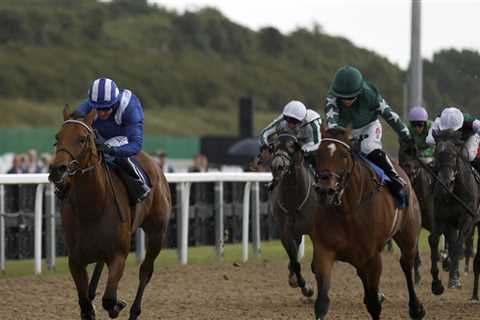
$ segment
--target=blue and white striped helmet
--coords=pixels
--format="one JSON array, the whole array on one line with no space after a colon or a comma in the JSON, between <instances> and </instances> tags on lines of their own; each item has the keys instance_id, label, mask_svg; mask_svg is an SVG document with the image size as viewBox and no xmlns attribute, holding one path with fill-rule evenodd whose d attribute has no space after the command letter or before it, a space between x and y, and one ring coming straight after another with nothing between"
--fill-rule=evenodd
<instances>
[{"instance_id":1,"label":"blue and white striped helmet","mask_svg":"<svg viewBox=\"0 0 480 320\"><path fill-rule=\"evenodd\" d=\"M97 109L107 108L111 108L119 99L119 90L117 86L113 80L106 78L100 78L93 81L88 93L89 98L89 102L91 106Z\"/></svg>"}]
</instances>

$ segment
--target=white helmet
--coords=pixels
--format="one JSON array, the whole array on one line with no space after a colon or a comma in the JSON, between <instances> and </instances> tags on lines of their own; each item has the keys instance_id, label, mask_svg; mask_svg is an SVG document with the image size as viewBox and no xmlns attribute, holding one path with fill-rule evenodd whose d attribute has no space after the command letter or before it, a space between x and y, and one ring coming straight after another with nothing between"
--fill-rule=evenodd
<instances>
[{"instance_id":1,"label":"white helmet","mask_svg":"<svg viewBox=\"0 0 480 320\"><path fill-rule=\"evenodd\" d=\"M452 129L456 131L462 127L464 122L464 117L462 112L457 108L453 107L448 107L450 108L445 108L442 112L440 117L439 126L440 130L445 130Z\"/></svg>"},{"instance_id":2,"label":"white helmet","mask_svg":"<svg viewBox=\"0 0 480 320\"><path fill-rule=\"evenodd\" d=\"M285 117L293 118L299 121L303 121L306 115L307 111L306 107L303 103L299 101L294 100L292 101L291 101L285 106L282 114Z\"/></svg>"}]
</instances>

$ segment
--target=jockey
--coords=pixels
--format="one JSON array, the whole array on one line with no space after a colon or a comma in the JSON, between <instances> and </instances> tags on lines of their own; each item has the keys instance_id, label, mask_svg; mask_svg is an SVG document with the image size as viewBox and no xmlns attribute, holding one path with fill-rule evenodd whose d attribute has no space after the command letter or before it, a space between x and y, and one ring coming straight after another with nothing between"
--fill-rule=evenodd
<instances>
[{"instance_id":1,"label":"jockey","mask_svg":"<svg viewBox=\"0 0 480 320\"><path fill-rule=\"evenodd\" d=\"M113 80L106 78L100 78L93 81L88 93L88 98L77 108L76 112L85 115L89 113L92 109L96 109L97 116L92 125L97 133L97 150L107 155L106 158L113 159L113 163L121 168L120 173L125 182L130 194L134 197L137 202L141 202L148 196L150 189L136 164L131 158L137 154L142 150L143 140L144 115L140 101L130 90L124 89L119 89Z\"/></svg>"},{"instance_id":2,"label":"jockey","mask_svg":"<svg viewBox=\"0 0 480 320\"><path fill-rule=\"evenodd\" d=\"M262 149L272 144L276 136L284 130L287 129L294 130L299 143L304 154L305 161L313 168L315 168L315 152L319 147L321 139L321 134L320 130L321 118L319 114L311 109L307 109L303 103L299 101L293 100L286 104L281 115L278 117L265 128L261 131L260 138L260 144ZM274 185L273 183L269 189L273 189Z\"/></svg>"},{"instance_id":3,"label":"jockey","mask_svg":"<svg viewBox=\"0 0 480 320\"><path fill-rule=\"evenodd\" d=\"M458 108L452 107L447 107L442 112L440 116L435 119L427 137L425 141L431 145L435 145L435 141L433 133L436 132L450 129L456 131L460 131L462 134L462 139L465 143L464 155L478 170L476 158L480 143L480 120L470 114L461 112Z\"/></svg>"},{"instance_id":4,"label":"jockey","mask_svg":"<svg viewBox=\"0 0 480 320\"><path fill-rule=\"evenodd\" d=\"M427 164L433 162L434 147L426 142L427 135L430 131L433 122L428 119L428 115L427 111L424 107L420 106L416 106L411 109L409 113L409 131L415 142L415 145L417 149L417 155L423 162Z\"/></svg>"},{"instance_id":5,"label":"jockey","mask_svg":"<svg viewBox=\"0 0 480 320\"><path fill-rule=\"evenodd\" d=\"M397 194L406 200L405 182L398 174L388 156L382 149L382 127L378 116L381 115L400 137L402 141L411 145L413 144L413 139L407 127L400 119L397 113L395 113L378 91L374 85L365 81L359 70L351 66L345 66L337 70L332 84L327 95L325 111L328 129L332 129L338 127L342 128L351 125L353 138L365 137L361 142L360 147L361 151L370 160L384 170L391 180L389 186L393 193Z\"/></svg>"}]
</instances>

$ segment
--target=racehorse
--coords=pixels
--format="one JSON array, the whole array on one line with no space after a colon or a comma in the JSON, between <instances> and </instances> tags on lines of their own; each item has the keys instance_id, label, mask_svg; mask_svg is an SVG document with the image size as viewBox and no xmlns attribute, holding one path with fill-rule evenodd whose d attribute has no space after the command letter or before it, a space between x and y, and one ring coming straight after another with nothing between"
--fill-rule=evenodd
<instances>
[{"instance_id":1,"label":"racehorse","mask_svg":"<svg viewBox=\"0 0 480 320\"><path fill-rule=\"evenodd\" d=\"M412 184L420 204L422 216L422 227L431 233L433 226L433 221L434 201L433 194L434 180L432 176L433 172L431 165L424 162L421 163L422 160L415 156L415 150L410 150L407 145L400 143L399 160L400 164L407 174ZM465 248L464 252L465 260L464 271L467 275L469 272L469 268L470 260L473 256L473 233L472 231L465 241ZM447 248L449 244L445 243L445 247L441 256L443 269L448 272L450 268L450 260ZM420 275L418 271L421 262L418 254L415 263L415 280L417 284L420 279Z\"/></svg>"},{"instance_id":2,"label":"racehorse","mask_svg":"<svg viewBox=\"0 0 480 320\"><path fill-rule=\"evenodd\" d=\"M135 157L150 178L152 190L148 197L141 203L136 205L130 205L126 187L115 172L106 166L102 154L97 152L95 142L95 133L91 126L95 116L94 110L84 117L76 114L70 114L66 106L63 112L64 121L56 137L56 145L55 156L51 165L49 178L57 187L68 191L62 205L61 214L68 256L68 263L71 274L76 285L81 313L81 320L95 320L95 311L92 304L103 265L106 264L109 270L107 283L102 302L103 308L107 310L110 318L116 318L127 303L117 299L117 288L125 267L125 262L130 250L131 237L140 226L146 232L146 256L140 268L138 289L130 313L130 320L137 319L141 312L141 304L144 290L153 273L154 262L160 251L164 241L171 208L170 192L166 179L152 159L142 152ZM86 265L97 263L89 286Z\"/></svg>"},{"instance_id":3,"label":"racehorse","mask_svg":"<svg viewBox=\"0 0 480 320\"><path fill-rule=\"evenodd\" d=\"M417 199L410 183L406 183L406 190L409 197L409 205L404 209L396 209L394 198L372 170L351 146L351 129L333 129L326 131L322 127L322 142L316 153L316 161L320 206L315 213L312 238L314 250L314 266L318 289L318 294L315 304L315 315L317 320L325 319L330 303L328 296L333 265L336 260L347 262L355 267L364 287L364 302L372 319L379 319L382 307L383 295L379 295L379 284L382 267L381 253L387 240L392 236L401 251L400 264L405 275L409 296L409 313L412 319L423 319L425 311L415 292L412 270L417 252L417 245L421 223L421 217ZM400 175L407 181L406 175L400 167L396 166Z\"/></svg>"},{"instance_id":4,"label":"racehorse","mask_svg":"<svg viewBox=\"0 0 480 320\"><path fill-rule=\"evenodd\" d=\"M441 295L444 290L442 283L438 276L438 247L439 237L443 234L448 244L450 261L448 288L461 288L459 270L459 260L465 240L473 233L475 224L474 219L478 221L479 187L475 180L471 166L463 153L464 143L460 137L460 133L448 130L434 134L436 142L436 147L434 156L436 169L438 175L434 190L434 201L435 207L433 229L429 237L429 242L431 249L431 258L432 292L437 295ZM478 251L474 263L474 273L478 273L480 266L477 262L478 256Z\"/></svg>"},{"instance_id":5,"label":"racehorse","mask_svg":"<svg viewBox=\"0 0 480 320\"><path fill-rule=\"evenodd\" d=\"M289 258L289 285L294 288L300 287L302 294L307 297L312 296L314 292L306 283L301 273L301 267L298 261L298 249L302 239L302 235L310 235L312 231L313 216L312 215L318 203L314 186L315 180L312 171L307 168L304 163L303 153L293 133L286 130L279 135L275 144L271 166L274 180L276 185L272 192L271 198L274 216L278 224L281 242L286 251Z\"/></svg>"},{"instance_id":6,"label":"racehorse","mask_svg":"<svg viewBox=\"0 0 480 320\"><path fill-rule=\"evenodd\" d=\"M422 227L430 232L432 231L433 219L433 211L434 207L433 202L433 191L432 177L425 167L430 164L420 163L421 159L416 158L416 150L411 149L405 144L401 143L399 151L399 161L400 165L404 170L410 180L418 200L421 209ZM416 255L414 267L415 277L415 283L418 284L421 278L419 270L421 262L419 252ZM449 262L446 258L445 261Z\"/></svg>"}]
</instances>

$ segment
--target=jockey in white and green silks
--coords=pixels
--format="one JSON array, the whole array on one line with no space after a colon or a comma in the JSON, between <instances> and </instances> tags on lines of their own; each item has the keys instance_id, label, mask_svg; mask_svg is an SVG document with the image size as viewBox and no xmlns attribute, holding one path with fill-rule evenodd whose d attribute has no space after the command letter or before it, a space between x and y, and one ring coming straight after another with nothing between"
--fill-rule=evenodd
<instances>
[{"instance_id":1,"label":"jockey in white and green silks","mask_svg":"<svg viewBox=\"0 0 480 320\"><path fill-rule=\"evenodd\" d=\"M362 153L370 160L377 165L382 168L392 181L389 185L393 193L398 194L405 198L405 183L396 171L389 158L382 149L382 127L378 117L382 116L386 121L390 125L403 141L409 144L414 144L413 140L407 127L380 94L374 85L365 81L359 70L351 66L346 66L337 70L332 84L328 92L325 109L327 125L329 129L337 127L346 127L351 125L354 138L365 137L361 142L360 148Z\"/></svg>"},{"instance_id":2,"label":"jockey in white and green silks","mask_svg":"<svg viewBox=\"0 0 480 320\"><path fill-rule=\"evenodd\" d=\"M480 119L468 113L462 113L458 108L452 107L448 107L443 110L440 116L435 119L427 137L425 141L431 145L435 144L433 132L451 129L455 131L460 131L462 134L462 140L465 141L464 156L475 166L477 170L480 169L480 166L474 162L477 158L477 155L480 144Z\"/></svg>"},{"instance_id":3,"label":"jockey in white and green silks","mask_svg":"<svg viewBox=\"0 0 480 320\"><path fill-rule=\"evenodd\" d=\"M299 143L307 158L317 150L319 146L321 138L320 128L321 122L321 118L319 114L311 109L307 109L303 103L299 101L290 101L284 108L282 115L278 117L265 128L261 131L260 138L260 143L262 146L271 144L274 137L284 129L290 128L294 130Z\"/></svg>"},{"instance_id":4,"label":"jockey in white and green silks","mask_svg":"<svg viewBox=\"0 0 480 320\"><path fill-rule=\"evenodd\" d=\"M282 114L278 117L265 128L261 132L259 140L262 148L267 147L273 143L277 135L283 131L281 130L293 130L304 154L305 161L314 169L315 167L315 160L314 153L319 147L321 139L320 124L321 126L321 118L319 114L311 109L307 109L302 102L293 100L289 102L284 108ZM274 184L270 187L273 188Z\"/></svg>"}]
</instances>

